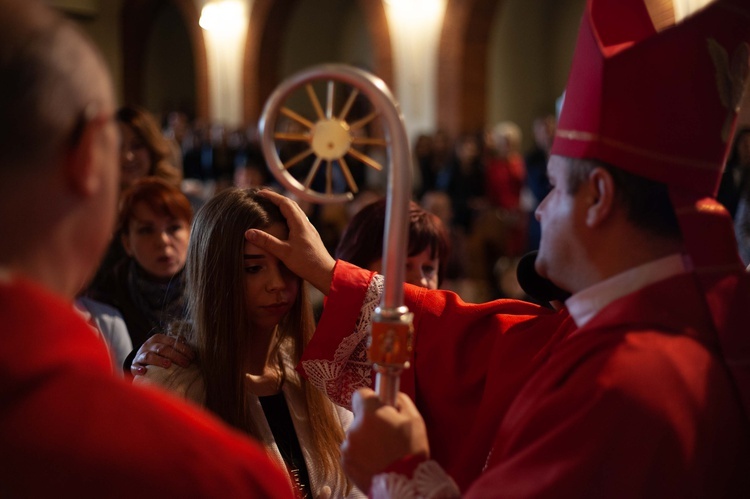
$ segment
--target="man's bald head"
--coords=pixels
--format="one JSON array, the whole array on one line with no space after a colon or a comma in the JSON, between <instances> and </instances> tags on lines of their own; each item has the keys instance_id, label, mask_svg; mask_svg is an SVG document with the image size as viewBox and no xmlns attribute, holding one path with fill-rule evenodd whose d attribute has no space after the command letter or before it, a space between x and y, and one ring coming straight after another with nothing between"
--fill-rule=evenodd
<instances>
[{"instance_id":1,"label":"man's bald head","mask_svg":"<svg viewBox=\"0 0 750 499\"><path fill-rule=\"evenodd\" d=\"M35 0L0 0L0 127L0 177L17 174L20 167L31 173L43 166L53 165L59 156L72 141L84 122L103 107L113 105L112 86L104 62L88 40L64 17Z\"/></svg>"},{"instance_id":2,"label":"man's bald head","mask_svg":"<svg viewBox=\"0 0 750 499\"><path fill-rule=\"evenodd\" d=\"M119 135L112 118L115 106L112 84L104 62L92 43L69 21L37 0L0 0L0 230L4 244L0 246L0 265L30 278L65 296L73 297L90 277L110 239L117 203Z\"/></svg>"}]
</instances>

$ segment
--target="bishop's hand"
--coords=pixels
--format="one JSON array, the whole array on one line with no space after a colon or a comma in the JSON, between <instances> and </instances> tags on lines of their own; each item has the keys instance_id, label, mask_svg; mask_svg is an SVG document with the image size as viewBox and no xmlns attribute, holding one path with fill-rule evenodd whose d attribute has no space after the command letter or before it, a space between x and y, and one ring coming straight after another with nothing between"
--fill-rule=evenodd
<instances>
[{"instance_id":1,"label":"bishop's hand","mask_svg":"<svg viewBox=\"0 0 750 499\"><path fill-rule=\"evenodd\" d=\"M354 421L347 432L347 436L341 447L343 469L361 491L368 491L374 475L383 472L388 466L402 458L412 455L421 456L427 459L429 455L429 445L424 421L411 399L405 394L399 391L395 407L384 404L375 392L366 388L357 391L352 397L352 407L354 414Z\"/></svg>"},{"instance_id":2,"label":"bishop's hand","mask_svg":"<svg viewBox=\"0 0 750 499\"><path fill-rule=\"evenodd\" d=\"M278 258L294 273L309 282L327 296L330 290L335 262L323 243L317 231L298 204L286 197L270 190L264 190L259 193L264 197L278 206L282 214L286 219L289 230L289 236L286 241L282 241L261 230L251 229L246 232L245 236L248 241Z\"/></svg>"}]
</instances>

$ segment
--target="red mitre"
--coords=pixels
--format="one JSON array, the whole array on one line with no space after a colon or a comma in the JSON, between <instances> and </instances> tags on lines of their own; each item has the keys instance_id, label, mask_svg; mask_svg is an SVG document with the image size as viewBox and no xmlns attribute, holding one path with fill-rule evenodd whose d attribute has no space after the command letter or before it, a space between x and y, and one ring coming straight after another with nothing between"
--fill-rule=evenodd
<instances>
[{"instance_id":1,"label":"red mitre","mask_svg":"<svg viewBox=\"0 0 750 499\"><path fill-rule=\"evenodd\" d=\"M597 159L642 176L706 196L714 195L729 148L748 73L750 29L750 7L746 0L718 1L677 25L657 33L642 0L589 0L580 30L573 63L552 153L569 157Z\"/></svg>"},{"instance_id":2,"label":"red mitre","mask_svg":"<svg viewBox=\"0 0 750 499\"><path fill-rule=\"evenodd\" d=\"M552 154L569 157L599 160L637 175L667 184L680 224L686 251L691 257L696 278L704 292L724 358L743 397L746 413L750 415L750 277L745 273L739 257L731 219L727 211L714 199L735 129L736 121L749 73L750 43L750 0L718 0L678 24L657 32L643 0L588 0L581 26Z\"/></svg>"}]
</instances>

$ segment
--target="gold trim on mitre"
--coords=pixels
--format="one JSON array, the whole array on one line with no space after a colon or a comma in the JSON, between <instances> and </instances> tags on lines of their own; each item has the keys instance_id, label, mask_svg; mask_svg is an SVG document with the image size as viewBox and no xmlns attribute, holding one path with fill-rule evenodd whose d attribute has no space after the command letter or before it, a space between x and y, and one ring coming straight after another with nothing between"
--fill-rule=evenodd
<instances>
[{"instance_id":1,"label":"gold trim on mitre","mask_svg":"<svg viewBox=\"0 0 750 499\"><path fill-rule=\"evenodd\" d=\"M573 130L558 130L555 135L565 139L586 142L597 142L651 159L667 162L675 163L684 166L703 170L716 171L721 170L721 165L712 162L696 160L689 158L681 157L665 154L634 146L612 139L588 132Z\"/></svg>"},{"instance_id":2,"label":"gold trim on mitre","mask_svg":"<svg viewBox=\"0 0 750 499\"><path fill-rule=\"evenodd\" d=\"M706 202L700 201L694 205L681 207L676 209L675 212L678 216L699 213L724 213L729 214L725 207L716 201L712 200L712 202Z\"/></svg>"}]
</instances>

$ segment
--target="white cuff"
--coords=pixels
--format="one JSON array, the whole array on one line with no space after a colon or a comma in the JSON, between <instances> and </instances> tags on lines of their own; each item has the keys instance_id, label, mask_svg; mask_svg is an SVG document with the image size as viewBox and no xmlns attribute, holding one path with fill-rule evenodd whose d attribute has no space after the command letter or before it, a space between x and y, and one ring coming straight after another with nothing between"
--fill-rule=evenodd
<instances>
[{"instance_id":1,"label":"white cuff","mask_svg":"<svg viewBox=\"0 0 750 499\"><path fill-rule=\"evenodd\" d=\"M431 460L420 463L417 467L411 480L399 473L384 473L377 475L373 478L370 494L373 499L420 499L455 498L460 497L460 490L455 482L440 466L437 462Z\"/></svg>"}]
</instances>

